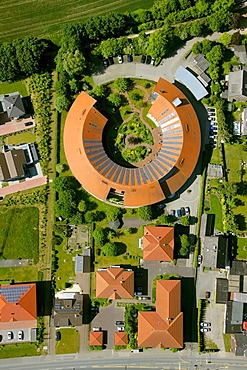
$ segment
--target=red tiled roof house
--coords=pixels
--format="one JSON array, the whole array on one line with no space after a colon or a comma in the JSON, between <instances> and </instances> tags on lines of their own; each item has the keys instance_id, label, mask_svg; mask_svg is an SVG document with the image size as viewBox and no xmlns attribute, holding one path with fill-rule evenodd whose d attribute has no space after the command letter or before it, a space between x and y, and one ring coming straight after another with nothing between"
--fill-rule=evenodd
<instances>
[{"instance_id":1,"label":"red tiled roof house","mask_svg":"<svg viewBox=\"0 0 247 370\"><path fill-rule=\"evenodd\" d=\"M90 345L95 346L103 346L103 333L102 331L98 332L91 331L90 333L90 337L89 341Z\"/></svg>"},{"instance_id":2,"label":"red tiled roof house","mask_svg":"<svg viewBox=\"0 0 247 370\"><path fill-rule=\"evenodd\" d=\"M143 246L143 259L146 260L169 261L173 261L174 251L174 227L161 226L159 227L151 226L144 227Z\"/></svg>"},{"instance_id":3,"label":"red tiled roof house","mask_svg":"<svg viewBox=\"0 0 247 370\"><path fill-rule=\"evenodd\" d=\"M164 348L183 348L183 314L181 311L181 280L158 280L156 283L156 312L147 312L143 311L138 313L138 347Z\"/></svg>"},{"instance_id":4,"label":"red tiled roof house","mask_svg":"<svg viewBox=\"0 0 247 370\"><path fill-rule=\"evenodd\" d=\"M128 336L126 332L115 332L114 335L114 345L117 346L127 346L128 342Z\"/></svg>"},{"instance_id":5,"label":"red tiled roof house","mask_svg":"<svg viewBox=\"0 0 247 370\"><path fill-rule=\"evenodd\" d=\"M119 267L112 267L105 269L99 269L96 273L96 298L106 298L110 299L133 298L134 294L134 272L131 270L125 270Z\"/></svg>"}]
</instances>

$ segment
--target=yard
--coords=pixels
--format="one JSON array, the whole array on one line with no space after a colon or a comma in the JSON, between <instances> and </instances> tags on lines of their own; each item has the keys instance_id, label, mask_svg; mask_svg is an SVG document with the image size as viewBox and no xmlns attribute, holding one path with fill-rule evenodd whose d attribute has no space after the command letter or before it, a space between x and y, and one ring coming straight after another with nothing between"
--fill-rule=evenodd
<instances>
[{"instance_id":1,"label":"yard","mask_svg":"<svg viewBox=\"0 0 247 370\"><path fill-rule=\"evenodd\" d=\"M75 353L79 352L79 344L80 336L76 329L72 328L66 328L62 329L59 329L59 330L61 334L61 340L56 342L56 354L62 354Z\"/></svg>"},{"instance_id":2,"label":"yard","mask_svg":"<svg viewBox=\"0 0 247 370\"><path fill-rule=\"evenodd\" d=\"M0 94L4 94L16 92L20 92L18 93L23 97L29 96L28 95L25 85L25 82L23 81L17 81L15 82L10 83L8 82L0 82ZM1 22L0 29L2 24Z\"/></svg>"},{"instance_id":3,"label":"yard","mask_svg":"<svg viewBox=\"0 0 247 370\"><path fill-rule=\"evenodd\" d=\"M11 135L6 138L5 139L5 144L20 145L20 144L34 142L36 139L36 137L34 133L34 129L28 129L30 130L25 130L14 135Z\"/></svg>"},{"instance_id":4,"label":"yard","mask_svg":"<svg viewBox=\"0 0 247 370\"><path fill-rule=\"evenodd\" d=\"M18 208L12 207L14 208L0 209L0 257L6 259L32 259L34 263L38 263L39 253L39 210L35 207L26 207Z\"/></svg>"},{"instance_id":5,"label":"yard","mask_svg":"<svg viewBox=\"0 0 247 370\"><path fill-rule=\"evenodd\" d=\"M32 356L40 355L41 354L38 347L33 343L25 343L21 344L16 344L10 345L0 346L0 359L9 358L19 357Z\"/></svg>"},{"instance_id":6,"label":"yard","mask_svg":"<svg viewBox=\"0 0 247 370\"><path fill-rule=\"evenodd\" d=\"M237 241L237 247L238 245L237 254L237 259L243 260L247 260L247 238L238 238Z\"/></svg>"},{"instance_id":7,"label":"yard","mask_svg":"<svg viewBox=\"0 0 247 370\"><path fill-rule=\"evenodd\" d=\"M1 42L23 37L28 35L46 37L50 34L60 31L66 23L79 21L93 16L102 15L111 12L120 12L131 11L141 8L150 8L153 4L153 0L126 0L122 1L116 0L99 0L95 1L87 0L81 1L77 0L73 0L69 2L65 0L58 0L54 2L47 0L38 1L28 0L24 2L20 2L17 0L10 0L1 4L1 11L0 38ZM60 36L58 33L57 40L59 42Z\"/></svg>"},{"instance_id":8,"label":"yard","mask_svg":"<svg viewBox=\"0 0 247 370\"><path fill-rule=\"evenodd\" d=\"M26 282L33 282L38 281L38 270L37 266L31 266L27 265L29 266L15 267L10 267L0 268L0 282L5 283L5 284L9 282L9 284L13 278L15 282L15 283Z\"/></svg>"},{"instance_id":9,"label":"yard","mask_svg":"<svg viewBox=\"0 0 247 370\"><path fill-rule=\"evenodd\" d=\"M222 210L220 201L217 195L215 194L210 194L210 209L205 213L214 214L215 214L215 228L219 230L219 231L223 231L222 214Z\"/></svg>"}]
</instances>

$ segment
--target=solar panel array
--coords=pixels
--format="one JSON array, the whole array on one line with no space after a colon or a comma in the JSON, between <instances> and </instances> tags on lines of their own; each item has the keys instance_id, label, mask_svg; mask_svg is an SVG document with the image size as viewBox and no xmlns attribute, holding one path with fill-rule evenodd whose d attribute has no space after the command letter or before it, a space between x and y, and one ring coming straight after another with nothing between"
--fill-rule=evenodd
<instances>
[{"instance_id":1,"label":"solar panel array","mask_svg":"<svg viewBox=\"0 0 247 370\"><path fill-rule=\"evenodd\" d=\"M18 302L23 295L30 289L30 285L26 285L28 286L16 286L4 287L0 287L0 294L10 303Z\"/></svg>"},{"instance_id":2,"label":"solar panel array","mask_svg":"<svg viewBox=\"0 0 247 370\"><path fill-rule=\"evenodd\" d=\"M147 164L139 168L126 168L113 162L108 156L105 151L102 142L99 140L85 140L83 141L85 151L89 160L95 169L103 176L107 179L119 185L134 186L141 186L158 180L164 177L173 167L181 151L183 143L183 132L180 120L175 110L161 119L158 123L162 131L160 138L161 147L157 153L156 157ZM163 113L167 113L167 109Z\"/></svg>"}]
</instances>

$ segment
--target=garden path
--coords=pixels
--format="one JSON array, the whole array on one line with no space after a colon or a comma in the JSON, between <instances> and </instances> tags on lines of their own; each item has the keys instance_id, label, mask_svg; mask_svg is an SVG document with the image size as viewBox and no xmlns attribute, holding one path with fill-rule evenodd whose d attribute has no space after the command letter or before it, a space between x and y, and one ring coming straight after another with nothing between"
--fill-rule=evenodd
<instances>
[{"instance_id":1,"label":"garden path","mask_svg":"<svg viewBox=\"0 0 247 370\"><path fill-rule=\"evenodd\" d=\"M129 97L127 92L125 92L124 95L126 99L127 99L133 113L131 116L131 119L134 113L138 113L139 117L141 121L146 127L146 128L152 132L153 140L153 145L150 145L145 143L141 143L141 145L146 147L150 149L151 149L151 151L149 155L143 160L135 164L136 167L141 167L151 162L156 156L158 151L162 144L161 137L160 139L161 129L158 127L152 129L144 119L143 117L143 113L144 107L140 109L137 108L131 101ZM142 91L143 91L144 95L143 102L148 102L149 96L149 94L146 89L139 85L135 85L134 87ZM126 148L135 148L135 147L140 145L140 144L129 144L126 136Z\"/></svg>"}]
</instances>

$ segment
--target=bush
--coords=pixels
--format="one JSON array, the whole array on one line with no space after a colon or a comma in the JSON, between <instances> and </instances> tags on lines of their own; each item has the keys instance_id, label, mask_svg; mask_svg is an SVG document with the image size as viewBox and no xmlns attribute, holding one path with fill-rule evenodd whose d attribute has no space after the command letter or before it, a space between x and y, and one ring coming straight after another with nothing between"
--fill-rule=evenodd
<instances>
[{"instance_id":1,"label":"bush","mask_svg":"<svg viewBox=\"0 0 247 370\"><path fill-rule=\"evenodd\" d=\"M114 243L109 242L107 243L106 243L102 249L102 253L103 252L105 256L117 256L118 254L118 248L116 244Z\"/></svg>"}]
</instances>

